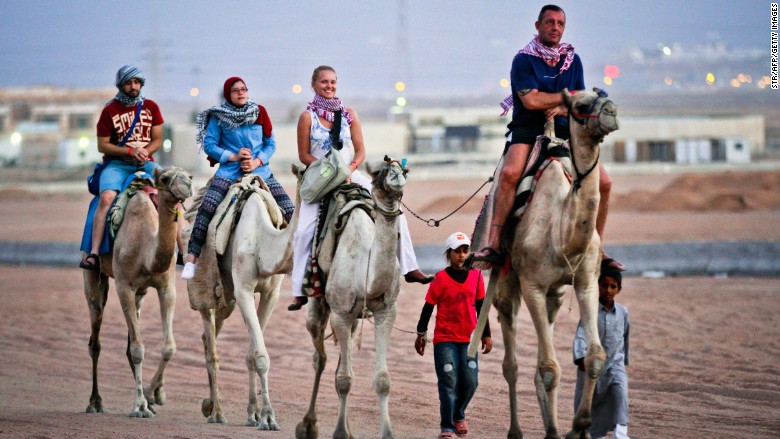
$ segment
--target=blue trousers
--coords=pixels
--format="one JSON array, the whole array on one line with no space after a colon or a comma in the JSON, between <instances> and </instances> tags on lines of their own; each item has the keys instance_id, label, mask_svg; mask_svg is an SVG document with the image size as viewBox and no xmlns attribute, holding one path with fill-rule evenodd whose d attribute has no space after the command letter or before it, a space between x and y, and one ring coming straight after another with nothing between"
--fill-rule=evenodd
<instances>
[{"instance_id":1,"label":"blue trousers","mask_svg":"<svg viewBox=\"0 0 780 439\"><path fill-rule=\"evenodd\" d=\"M438 380L438 390L440 402L441 431L455 431L454 422L465 420L465 411L478 386L478 369L477 358L468 358L467 353L469 343L451 342L441 342L434 345L434 355L435 367Z\"/></svg>"}]
</instances>

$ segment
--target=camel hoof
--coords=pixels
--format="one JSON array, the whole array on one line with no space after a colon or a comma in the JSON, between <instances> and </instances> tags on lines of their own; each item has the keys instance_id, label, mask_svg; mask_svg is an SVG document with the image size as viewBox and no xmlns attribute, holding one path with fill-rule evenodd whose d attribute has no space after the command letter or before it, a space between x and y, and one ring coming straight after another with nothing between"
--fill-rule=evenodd
<instances>
[{"instance_id":1,"label":"camel hoof","mask_svg":"<svg viewBox=\"0 0 780 439\"><path fill-rule=\"evenodd\" d=\"M258 430L269 431L280 431L280 428L278 424L273 420L269 420L268 422L262 421L257 422L256 426Z\"/></svg>"},{"instance_id":2,"label":"camel hoof","mask_svg":"<svg viewBox=\"0 0 780 439\"><path fill-rule=\"evenodd\" d=\"M219 416L210 417L208 418L207 423L212 424L227 424L227 419L222 416L217 415Z\"/></svg>"},{"instance_id":3,"label":"camel hoof","mask_svg":"<svg viewBox=\"0 0 780 439\"><path fill-rule=\"evenodd\" d=\"M154 403L158 405L163 405L165 404L167 399L167 395L164 389L165 388L160 387L155 390L154 395Z\"/></svg>"},{"instance_id":4,"label":"camel hoof","mask_svg":"<svg viewBox=\"0 0 780 439\"><path fill-rule=\"evenodd\" d=\"M508 432L507 437L507 439L523 439L523 436L522 431L518 430L516 431L512 431Z\"/></svg>"},{"instance_id":5,"label":"camel hoof","mask_svg":"<svg viewBox=\"0 0 780 439\"><path fill-rule=\"evenodd\" d=\"M102 405L98 404L90 404L86 409L86 413L104 413L104 411Z\"/></svg>"},{"instance_id":6,"label":"camel hoof","mask_svg":"<svg viewBox=\"0 0 780 439\"><path fill-rule=\"evenodd\" d=\"M318 439L318 428L316 424L310 424L305 422L301 422L296 425L295 438L298 439Z\"/></svg>"},{"instance_id":7,"label":"camel hoof","mask_svg":"<svg viewBox=\"0 0 780 439\"><path fill-rule=\"evenodd\" d=\"M586 429L578 433L579 432L573 430L568 433L565 437L565 439L591 439L591 436L588 429Z\"/></svg>"},{"instance_id":8,"label":"camel hoof","mask_svg":"<svg viewBox=\"0 0 780 439\"><path fill-rule=\"evenodd\" d=\"M141 409L131 412L129 416L135 418L152 418L154 417L154 413L147 409Z\"/></svg>"},{"instance_id":9,"label":"camel hoof","mask_svg":"<svg viewBox=\"0 0 780 439\"><path fill-rule=\"evenodd\" d=\"M144 395L147 400L149 404L164 405L166 401L167 397L166 393L162 387L157 387L152 391L150 386L144 389Z\"/></svg>"},{"instance_id":10,"label":"camel hoof","mask_svg":"<svg viewBox=\"0 0 780 439\"><path fill-rule=\"evenodd\" d=\"M212 400L207 398L202 400L201 409L203 416L208 418L211 414L214 406Z\"/></svg>"}]
</instances>

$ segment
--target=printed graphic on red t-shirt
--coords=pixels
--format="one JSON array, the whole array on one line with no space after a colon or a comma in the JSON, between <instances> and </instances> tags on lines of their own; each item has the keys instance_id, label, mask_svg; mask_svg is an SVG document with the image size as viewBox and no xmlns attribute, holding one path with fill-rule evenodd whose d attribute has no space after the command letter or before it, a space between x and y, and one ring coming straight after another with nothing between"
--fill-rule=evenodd
<instances>
[{"instance_id":1,"label":"printed graphic on red t-shirt","mask_svg":"<svg viewBox=\"0 0 780 439\"><path fill-rule=\"evenodd\" d=\"M97 125L97 137L109 137L112 144L118 144L128 131L134 119L137 106L131 107L126 107L115 100L103 109ZM153 100L145 100L137 122L128 140L125 145L133 148L140 147L144 147L151 142L151 127L165 123L158 106Z\"/></svg>"}]
</instances>

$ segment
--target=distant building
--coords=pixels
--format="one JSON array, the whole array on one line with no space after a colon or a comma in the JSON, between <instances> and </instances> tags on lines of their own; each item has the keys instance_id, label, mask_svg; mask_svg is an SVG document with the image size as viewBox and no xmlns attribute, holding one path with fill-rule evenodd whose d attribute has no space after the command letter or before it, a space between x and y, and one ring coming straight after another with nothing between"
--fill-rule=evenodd
<instances>
[{"instance_id":1,"label":"distant building","mask_svg":"<svg viewBox=\"0 0 780 439\"><path fill-rule=\"evenodd\" d=\"M602 159L623 163L642 162L665 162L681 164L691 164L717 162L742 163L750 162L752 156L762 154L766 148L764 118L760 115L733 116L692 116L620 117L620 130L607 135L602 148Z\"/></svg>"},{"instance_id":2,"label":"distant building","mask_svg":"<svg viewBox=\"0 0 780 439\"><path fill-rule=\"evenodd\" d=\"M40 167L88 165L100 159L97 149L95 129L100 113L106 102L116 94L115 89L75 89L47 86L0 88L0 160L5 164L20 164Z\"/></svg>"}]
</instances>

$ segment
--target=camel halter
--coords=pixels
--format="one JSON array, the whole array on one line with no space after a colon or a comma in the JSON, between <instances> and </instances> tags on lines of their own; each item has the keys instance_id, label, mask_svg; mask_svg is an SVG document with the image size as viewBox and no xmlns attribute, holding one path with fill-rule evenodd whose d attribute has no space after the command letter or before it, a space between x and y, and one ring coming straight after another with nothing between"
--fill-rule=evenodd
<instances>
[{"instance_id":1,"label":"camel halter","mask_svg":"<svg viewBox=\"0 0 780 439\"><path fill-rule=\"evenodd\" d=\"M155 184L155 188L159 191L165 191L169 193L180 203L185 200L178 198L169 188L165 187ZM168 211L173 215L173 222L176 222L181 213L178 209L173 209L167 206L165 206ZM171 182L177 179L175 178L181 174L184 174L183 170L177 168L175 169L171 178Z\"/></svg>"},{"instance_id":2,"label":"camel halter","mask_svg":"<svg viewBox=\"0 0 780 439\"><path fill-rule=\"evenodd\" d=\"M578 113L572 108L570 112L572 118L581 125L586 125L586 119L599 119L604 106L607 102L608 93L600 89L596 92L597 96L590 104L585 114ZM572 185L572 190L575 195L581 187L582 182L595 168L598 165L600 156L600 149L598 152L597 157L592 166L585 172L581 173L576 165L575 156L573 148L570 148L570 155L572 162L572 166L576 174L576 178ZM595 108L598 103L598 109Z\"/></svg>"}]
</instances>

